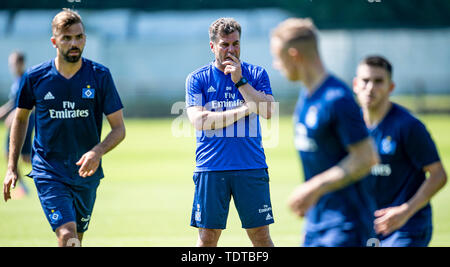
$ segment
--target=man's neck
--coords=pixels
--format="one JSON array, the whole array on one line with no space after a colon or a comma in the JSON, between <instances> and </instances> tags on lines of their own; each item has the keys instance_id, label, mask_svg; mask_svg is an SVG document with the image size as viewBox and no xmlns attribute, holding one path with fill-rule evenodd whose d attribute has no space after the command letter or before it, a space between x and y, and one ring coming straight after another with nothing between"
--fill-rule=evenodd
<instances>
[{"instance_id":1,"label":"man's neck","mask_svg":"<svg viewBox=\"0 0 450 267\"><path fill-rule=\"evenodd\" d=\"M64 60L61 56L57 56L55 59L55 66L57 70L61 75L67 79L69 79L74 76L81 67L82 66L82 62L81 57L77 62L73 63L68 62Z\"/></svg>"},{"instance_id":2,"label":"man's neck","mask_svg":"<svg viewBox=\"0 0 450 267\"><path fill-rule=\"evenodd\" d=\"M16 73L16 77L15 75L16 79L17 79L21 78L24 74L26 72L23 71L19 73Z\"/></svg>"},{"instance_id":3,"label":"man's neck","mask_svg":"<svg viewBox=\"0 0 450 267\"><path fill-rule=\"evenodd\" d=\"M379 124L385 117L391 108L393 103L388 100L382 103L378 107L371 109L366 108L362 111L364 111L364 119L368 127L373 127Z\"/></svg>"},{"instance_id":4,"label":"man's neck","mask_svg":"<svg viewBox=\"0 0 450 267\"><path fill-rule=\"evenodd\" d=\"M312 95L320 86L328 76L328 74L323 66L321 62L318 62L313 65L307 68L305 68L305 73L303 81L302 81L308 91L308 95Z\"/></svg>"},{"instance_id":5,"label":"man's neck","mask_svg":"<svg viewBox=\"0 0 450 267\"><path fill-rule=\"evenodd\" d=\"M214 63L215 67L222 72L224 72L225 66L226 65L220 64L219 63L217 59L216 59Z\"/></svg>"}]
</instances>

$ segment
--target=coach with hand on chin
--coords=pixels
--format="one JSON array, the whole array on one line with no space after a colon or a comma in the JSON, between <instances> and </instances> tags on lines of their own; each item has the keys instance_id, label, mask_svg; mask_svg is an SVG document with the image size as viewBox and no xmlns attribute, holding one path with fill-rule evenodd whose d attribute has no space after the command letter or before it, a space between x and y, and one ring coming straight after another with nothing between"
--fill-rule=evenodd
<instances>
[{"instance_id":1,"label":"coach with hand on chin","mask_svg":"<svg viewBox=\"0 0 450 267\"><path fill-rule=\"evenodd\" d=\"M260 133L259 116L269 119L271 115L273 98L268 75L263 68L240 61L240 47L241 27L238 22L230 18L221 18L212 23L209 30L210 47L216 59L212 62L188 75L186 82L186 96L187 112L189 119L197 131L196 168L194 174L195 192L190 225L199 229L198 246L217 246L222 230L226 228L226 224L231 196L233 197L241 222L254 246L273 246L268 225L274 222L269 191L269 177Z\"/></svg>"}]
</instances>

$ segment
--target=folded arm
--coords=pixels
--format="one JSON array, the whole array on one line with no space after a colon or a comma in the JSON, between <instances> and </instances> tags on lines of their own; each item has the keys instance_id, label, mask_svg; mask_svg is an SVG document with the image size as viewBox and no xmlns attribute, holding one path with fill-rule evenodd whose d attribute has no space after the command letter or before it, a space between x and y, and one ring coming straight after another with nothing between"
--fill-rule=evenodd
<instances>
[{"instance_id":1,"label":"folded arm","mask_svg":"<svg viewBox=\"0 0 450 267\"><path fill-rule=\"evenodd\" d=\"M218 111L218 112L206 110L203 106L192 106L187 108L187 114L190 121L193 125L196 130L212 130L224 128L249 115L250 111L249 107L246 104L234 109L223 111Z\"/></svg>"}]
</instances>

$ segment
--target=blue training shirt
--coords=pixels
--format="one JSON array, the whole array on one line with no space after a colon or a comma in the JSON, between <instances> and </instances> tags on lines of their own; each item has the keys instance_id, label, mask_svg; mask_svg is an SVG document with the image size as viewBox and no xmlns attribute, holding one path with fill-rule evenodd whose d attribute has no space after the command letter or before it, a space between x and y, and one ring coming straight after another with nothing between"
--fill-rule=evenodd
<instances>
[{"instance_id":1,"label":"blue training shirt","mask_svg":"<svg viewBox=\"0 0 450 267\"><path fill-rule=\"evenodd\" d=\"M18 108L31 109L35 106L35 135L32 153L32 170L29 176L35 178L57 179L69 183L79 183L86 179L99 179L103 177L103 171L101 165L93 175L87 178L81 178L78 174L79 167L75 164L83 154L90 150L100 142L102 126L103 114L108 115L123 108L121 101L108 68L82 57L82 65L79 71L68 80L58 72L55 66L54 59L31 68L25 74L20 85L17 101Z\"/></svg>"},{"instance_id":2,"label":"blue training shirt","mask_svg":"<svg viewBox=\"0 0 450 267\"><path fill-rule=\"evenodd\" d=\"M262 143L259 116L253 113L248 116L223 129L197 131L196 167L195 172L210 171L215 171L238 170L267 168L266 160ZM244 99L237 88L235 87L230 75L226 75L214 65L214 61L208 65L201 68L189 74L186 80L186 106L204 106L207 110L214 111L223 111L236 108L240 106L244 103ZM272 93L269 78L266 71L261 67L242 62L242 74L255 89L271 95Z\"/></svg>"},{"instance_id":3,"label":"blue training shirt","mask_svg":"<svg viewBox=\"0 0 450 267\"><path fill-rule=\"evenodd\" d=\"M309 97L306 90L302 91L298 100L294 115L295 133L295 146L299 153L303 167L305 180L309 180L316 175L325 171L337 164L348 155L348 146L356 143L368 137L368 132L362 117L362 113L354 98L350 89L342 82L330 74L318 89ZM362 229L368 234L373 234L373 213L375 209L375 201L370 192L371 186L366 178L342 189L326 194L319 199L318 203L309 209L306 215L306 231L320 231L335 227L341 227L345 229Z\"/></svg>"},{"instance_id":4,"label":"blue training shirt","mask_svg":"<svg viewBox=\"0 0 450 267\"><path fill-rule=\"evenodd\" d=\"M401 205L409 200L418 190L426 178L423 169L424 166L440 161L440 159L435 145L425 126L405 109L397 104L393 103L392 107L381 122L376 126L369 130L377 146L381 161L378 165L374 166L371 171L371 178L375 180L375 185L377 205L379 209L388 207ZM399 230L407 231L423 229L430 226L432 222L431 206L428 203L426 206L413 215L407 223Z\"/></svg>"}]
</instances>

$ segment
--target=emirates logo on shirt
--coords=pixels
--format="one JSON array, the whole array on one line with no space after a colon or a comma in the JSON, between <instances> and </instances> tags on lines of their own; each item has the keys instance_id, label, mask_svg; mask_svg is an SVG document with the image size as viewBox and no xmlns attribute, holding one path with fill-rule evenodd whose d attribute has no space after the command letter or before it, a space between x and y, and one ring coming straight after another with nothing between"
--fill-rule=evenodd
<instances>
[{"instance_id":1,"label":"emirates logo on shirt","mask_svg":"<svg viewBox=\"0 0 450 267\"><path fill-rule=\"evenodd\" d=\"M50 118L55 119L70 119L77 118L81 117L84 118L89 116L89 110L87 109L85 110L75 109L75 102L65 101L63 101L63 109L61 110L49 109L49 112Z\"/></svg>"}]
</instances>

